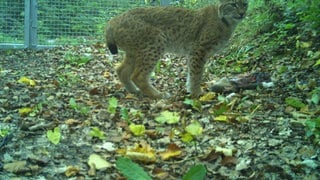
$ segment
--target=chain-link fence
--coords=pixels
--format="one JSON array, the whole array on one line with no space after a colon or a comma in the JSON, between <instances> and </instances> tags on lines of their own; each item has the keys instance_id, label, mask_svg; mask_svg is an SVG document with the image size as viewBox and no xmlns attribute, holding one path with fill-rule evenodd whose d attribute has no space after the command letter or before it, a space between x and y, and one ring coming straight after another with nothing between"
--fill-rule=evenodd
<instances>
[{"instance_id":1,"label":"chain-link fence","mask_svg":"<svg viewBox=\"0 0 320 180\"><path fill-rule=\"evenodd\" d=\"M57 45L72 45L93 43L99 41L103 41L104 26L109 19L118 14L129 9L140 6L155 5L184 4L191 5L186 3L195 3L192 5L203 4L207 4L211 0L194 0L190 1L182 0L96 0L94 1L80 0L0 0L0 49L7 48L36 48Z\"/></svg>"}]
</instances>

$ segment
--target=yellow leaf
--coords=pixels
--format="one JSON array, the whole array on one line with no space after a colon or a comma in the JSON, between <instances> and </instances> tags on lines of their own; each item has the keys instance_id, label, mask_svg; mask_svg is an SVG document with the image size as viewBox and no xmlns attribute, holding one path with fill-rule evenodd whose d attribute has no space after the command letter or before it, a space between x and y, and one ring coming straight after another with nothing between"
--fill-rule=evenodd
<instances>
[{"instance_id":1,"label":"yellow leaf","mask_svg":"<svg viewBox=\"0 0 320 180\"><path fill-rule=\"evenodd\" d=\"M23 107L25 108L20 108L19 111L20 116L24 116L32 112L33 110L34 109L27 107Z\"/></svg>"},{"instance_id":2,"label":"yellow leaf","mask_svg":"<svg viewBox=\"0 0 320 180\"><path fill-rule=\"evenodd\" d=\"M158 154L160 155L160 156L162 160L168 160L168 159L176 157L181 155L182 153L182 151L180 147L179 147L175 144L169 144L166 151Z\"/></svg>"},{"instance_id":3,"label":"yellow leaf","mask_svg":"<svg viewBox=\"0 0 320 180\"><path fill-rule=\"evenodd\" d=\"M201 96L199 100L202 101L209 101L213 100L216 96L216 93L212 92L209 92L205 94L206 95Z\"/></svg>"},{"instance_id":4,"label":"yellow leaf","mask_svg":"<svg viewBox=\"0 0 320 180\"><path fill-rule=\"evenodd\" d=\"M20 83L27 84L25 85L35 86L36 84L36 82L35 81L24 76L22 77L17 81Z\"/></svg>"},{"instance_id":5,"label":"yellow leaf","mask_svg":"<svg viewBox=\"0 0 320 180\"><path fill-rule=\"evenodd\" d=\"M94 168L100 170L98 169L103 169L111 167L112 165L103 158L100 156L96 154L92 154L89 156L88 165L91 167L89 168Z\"/></svg>"},{"instance_id":6,"label":"yellow leaf","mask_svg":"<svg viewBox=\"0 0 320 180\"><path fill-rule=\"evenodd\" d=\"M119 149L117 149L116 152L117 153L121 155L126 155L127 149L121 148Z\"/></svg>"},{"instance_id":7,"label":"yellow leaf","mask_svg":"<svg viewBox=\"0 0 320 180\"><path fill-rule=\"evenodd\" d=\"M105 71L103 74L103 77L108 78L110 77L110 72L109 71Z\"/></svg>"},{"instance_id":8,"label":"yellow leaf","mask_svg":"<svg viewBox=\"0 0 320 180\"><path fill-rule=\"evenodd\" d=\"M229 122L228 117L225 115L220 115L216 117L215 116L214 120L224 122Z\"/></svg>"},{"instance_id":9,"label":"yellow leaf","mask_svg":"<svg viewBox=\"0 0 320 180\"><path fill-rule=\"evenodd\" d=\"M307 48L311 47L312 43L310 42L301 42L300 47L303 48Z\"/></svg>"},{"instance_id":10,"label":"yellow leaf","mask_svg":"<svg viewBox=\"0 0 320 180\"><path fill-rule=\"evenodd\" d=\"M156 121L162 124L166 123L171 124L175 124L179 122L180 118L180 114L177 112L166 111L168 110L161 112L159 116L155 118Z\"/></svg>"},{"instance_id":11,"label":"yellow leaf","mask_svg":"<svg viewBox=\"0 0 320 180\"><path fill-rule=\"evenodd\" d=\"M140 136L145 134L145 126L143 125L137 125L133 123L129 125L129 128L132 133L136 136Z\"/></svg>"},{"instance_id":12,"label":"yellow leaf","mask_svg":"<svg viewBox=\"0 0 320 180\"><path fill-rule=\"evenodd\" d=\"M156 161L156 158L154 149L151 148L149 144L145 143L139 143L141 144L136 144L134 148L130 149L129 148L126 152L126 156L133 160L135 160L147 163L154 162Z\"/></svg>"},{"instance_id":13,"label":"yellow leaf","mask_svg":"<svg viewBox=\"0 0 320 180\"><path fill-rule=\"evenodd\" d=\"M80 171L80 169L78 167L74 166L68 166L65 172L65 175L68 177L74 176L78 174Z\"/></svg>"},{"instance_id":14,"label":"yellow leaf","mask_svg":"<svg viewBox=\"0 0 320 180\"><path fill-rule=\"evenodd\" d=\"M192 121L190 125L189 123L188 127L187 125L185 129L186 131L187 132L192 135L194 136L198 136L202 134L203 128L202 128L200 123L197 121Z\"/></svg>"}]
</instances>

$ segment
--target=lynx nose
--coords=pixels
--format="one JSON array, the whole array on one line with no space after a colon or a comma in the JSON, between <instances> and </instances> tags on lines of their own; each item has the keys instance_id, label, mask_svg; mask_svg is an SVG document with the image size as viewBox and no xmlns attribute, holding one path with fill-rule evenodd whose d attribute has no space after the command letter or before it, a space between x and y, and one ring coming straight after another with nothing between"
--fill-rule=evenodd
<instances>
[{"instance_id":1,"label":"lynx nose","mask_svg":"<svg viewBox=\"0 0 320 180\"><path fill-rule=\"evenodd\" d=\"M239 13L239 19L243 19L245 17L245 13L244 12L240 12L242 13Z\"/></svg>"}]
</instances>

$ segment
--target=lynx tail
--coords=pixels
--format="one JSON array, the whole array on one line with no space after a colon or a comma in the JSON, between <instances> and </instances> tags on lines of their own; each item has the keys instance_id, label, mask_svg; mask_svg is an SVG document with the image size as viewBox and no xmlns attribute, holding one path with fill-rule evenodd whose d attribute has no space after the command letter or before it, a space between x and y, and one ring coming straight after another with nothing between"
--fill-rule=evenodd
<instances>
[{"instance_id":1,"label":"lynx tail","mask_svg":"<svg viewBox=\"0 0 320 180\"><path fill-rule=\"evenodd\" d=\"M113 38L112 31L111 33L111 28L107 27L106 30L106 41L108 48L112 54L117 54L118 52L118 48Z\"/></svg>"}]
</instances>

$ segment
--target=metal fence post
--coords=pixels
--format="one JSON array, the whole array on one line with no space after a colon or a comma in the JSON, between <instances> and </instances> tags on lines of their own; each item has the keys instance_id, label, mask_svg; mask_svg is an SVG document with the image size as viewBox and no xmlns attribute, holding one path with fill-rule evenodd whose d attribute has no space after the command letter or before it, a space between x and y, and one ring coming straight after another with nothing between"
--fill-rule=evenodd
<instances>
[{"instance_id":1,"label":"metal fence post","mask_svg":"<svg viewBox=\"0 0 320 180\"><path fill-rule=\"evenodd\" d=\"M25 48L28 48L33 49L37 48L38 43L37 34L37 0L25 0L25 16L24 31L25 29L24 36L24 42Z\"/></svg>"}]
</instances>

